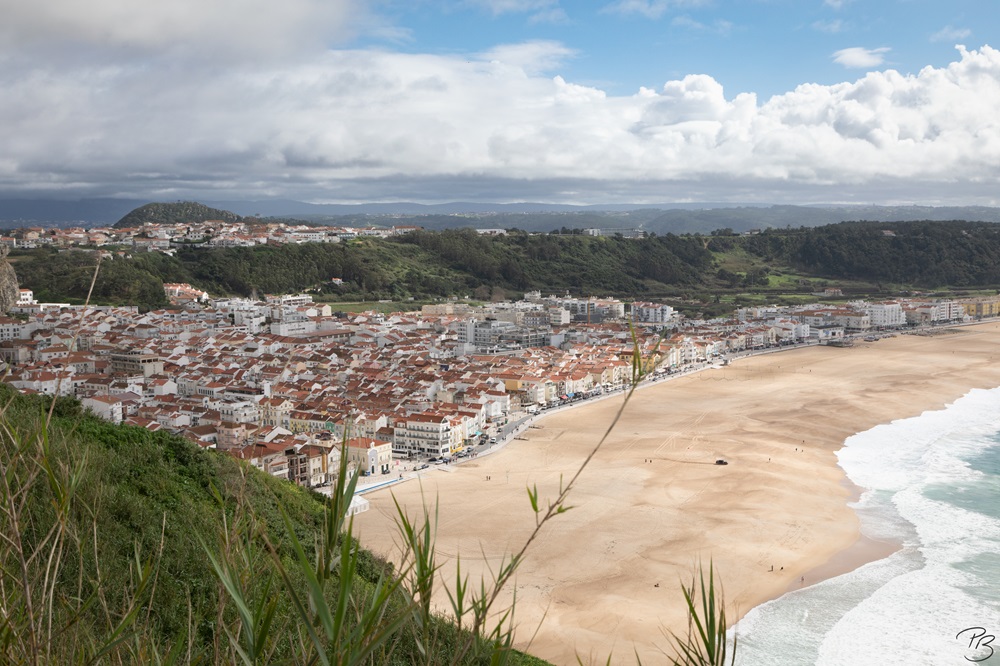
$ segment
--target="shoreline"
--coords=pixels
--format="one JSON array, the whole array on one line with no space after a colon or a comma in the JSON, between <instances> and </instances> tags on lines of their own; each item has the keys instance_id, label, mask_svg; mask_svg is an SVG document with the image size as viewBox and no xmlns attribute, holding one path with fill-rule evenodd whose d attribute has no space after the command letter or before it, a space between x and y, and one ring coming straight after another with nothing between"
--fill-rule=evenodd
<instances>
[{"instance_id":1,"label":"shoreline","mask_svg":"<svg viewBox=\"0 0 1000 666\"><path fill-rule=\"evenodd\" d=\"M603 662L613 648L613 663L634 663L633 647L645 661L663 654L662 628L684 626L677 578L688 580L695 562L711 559L724 582L729 615L734 622L755 606L794 590L853 569L888 555L892 547L863 537L851 503L858 490L848 487L835 455L849 436L883 423L940 408L975 388L1000 387L1000 364L986 363L1000 339L1000 324L989 323L932 336L904 336L847 349L809 347L741 358L728 366L674 377L637 390L621 421L576 488L570 500L577 507L547 526L519 570L517 581L519 636L531 636L542 621L533 643L518 642L517 647L556 663L575 663L575 655ZM556 495L560 476L570 473L594 444L620 403L602 400L541 416L522 439L442 473L432 470L421 481L367 494L373 510L357 517L363 544L393 560L392 497L413 510L425 498L439 498L438 546L442 561L461 554L463 574L484 575L525 538L534 523L524 488L537 484L540 500ZM726 467L712 465L717 456L730 460Z\"/></svg>"},{"instance_id":2,"label":"shoreline","mask_svg":"<svg viewBox=\"0 0 1000 666\"><path fill-rule=\"evenodd\" d=\"M902 544L892 542L876 540L861 533L856 541L845 549L834 554L825 562L807 571L803 576L806 583L802 584L794 580L783 593L767 601L778 599L788 593L803 589L819 583L854 571L864 565L884 559L888 557L902 549ZM735 622L730 624L731 628Z\"/></svg>"},{"instance_id":3,"label":"shoreline","mask_svg":"<svg viewBox=\"0 0 1000 666\"><path fill-rule=\"evenodd\" d=\"M780 598L788 593L804 589L822 582L851 572L866 564L886 558L902 549L904 544L898 542L878 540L868 536L861 531L859 522L856 538L852 543L841 550L833 553L824 561L805 571L799 581L793 580L783 592L760 603L766 603ZM849 507L859 501L865 489L854 483L841 469L843 476L841 484L850 494L847 501ZM747 613L742 613L740 618L729 623L730 629Z\"/></svg>"}]
</instances>

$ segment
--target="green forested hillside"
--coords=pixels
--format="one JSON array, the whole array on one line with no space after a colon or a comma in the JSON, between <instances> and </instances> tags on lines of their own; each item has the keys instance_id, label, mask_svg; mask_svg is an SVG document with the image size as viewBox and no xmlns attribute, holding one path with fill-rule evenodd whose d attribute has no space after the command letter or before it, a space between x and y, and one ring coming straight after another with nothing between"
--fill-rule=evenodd
<instances>
[{"instance_id":1,"label":"green forested hillside","mask_svg":"<svg viewBox=\"0 0 1000 666\"><path fill-rule=\"evenodd\" d=\"M1000 226L995 224L956 222L917 222L913 223L847 223L819 228L803 239L794 256L801 265L810 270L849 277L856 276L922 287L953 286L988 286L1000 284Z\"/></svg>"},{"instance_id":2,"label":"green forested hillside","mask_svg":"<svg viewBox=\"0 0 1000 666\"><path fill-rule=\"evenodd\" d=\"M843 223L808 229L786 230L769 230L754 236L713 236L707 247L717 253L739 248L766 264L791 266L808 275L839 279L860 279L926 288L943 287L983 287L1000 285L1000 224L972 222L862 222Z\"/></svg>"},{"instance_id":3,"label":"green forested hillside","mask_svg":"<svg viewBox=\"0 0 1000 666\"><path fill-rule=\"evenodd\" d=\"M165 302L157 290L162 282L188 282L214 294L286 293L315 288L339 299L374 299L437 298L499 288L519 292L533 289L569 291L580 294L642 294L680 285L699 285L712 271L712 257L701 239L669 236L632 240L615 237L511 234L499 237L481 236L470 229L435 232L420 232L392 239L365 238L339 244L313 244L235 248L183 248L173 257L158 253L137 253L128 258L105 259L95 286L94 299L101 303L115 302L155 308ZM42 249L20 253L13 260L21 286L33 289L40 300L84 299L97 255L76 251L54 252ZM343 280L343 286L333 285L334 277Z\"/></svg>"},{"instance_id":4,"label":"green forested hillside","mask_svg":"<svg viewBox=\"0 0 1000 666\"><path fill-rule=\"evenodd\" d=\"M43 302L65 302L82 303L86 298L94 277L98 256L94 251L75 250L57 251L53 248L40 248L26 252L15 252L10 261L17 274L19 286L33 290L37 299ZM145 261L115 258L103 260L94 287L91 301L100 304L138 305L148 309L167 304L162 282L170 281L168 273L159 273L159 267L153 270Z\"/></svg>"},{"instance_id":5,"label":"green forested hillside","mask_svg":"<svg viewBox=\"0 0 1000 666\"><path fill-rule=\"evenodd\" d=\"M536 235L513 233L497 237L483 236L469 229L437 232L419 232L403 236L396 243L416 245L448 268L471 276L470 286L487 285L521 290L538 289L558 290L567 289L575 293L625 293L640 294L655 286L698 284L712 265L712 257L699 239L678 237L672 235L639 239L550 234Z\"/></svg>"},{"instance_id":6,"label":"green forested hillside","mask_svg":"<svg viewBox=\"0 0 1000 666\"><path fill-rule=\"evenodd\" d=\"M243 295L313 290L332 300L433 299L455 295L483 298L532 290L589 295L614 295L630 298L661 298L683 293L723 293L734 290L767 288L773 275L784 273L810 279L865 281L905 288L980 288L1000 286L1000 225L957 222L848 222L822 227L763 231L754 235L736 235L721 231L708 236L653 236L642 239L585 236L580 234L530 234L514 231L502 236L483 236L472 230L422 231L388 239L362 238L341 243L227 248L185 247L172 257L155 252L105 260L94 289L95 302L163 306L162 282L188 282L215 295ZM11 254L21 285L33 289L41 300L83 300L97 259L93 253L41 249Z\"/></svg>"}]
</instances>

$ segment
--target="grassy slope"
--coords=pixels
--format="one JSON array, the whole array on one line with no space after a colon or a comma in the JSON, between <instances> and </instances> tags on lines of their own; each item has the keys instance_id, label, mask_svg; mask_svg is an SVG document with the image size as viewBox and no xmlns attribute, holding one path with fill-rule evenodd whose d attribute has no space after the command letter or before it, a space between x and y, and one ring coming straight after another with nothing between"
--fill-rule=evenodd
<instances>
[{"instance_id":1,"label":"grassy slope","mask_svg":"<svg viewBox=\"0 0 1000 666\"><path fill-rule=\"evenodd\" d=\"M270 579L275 590L281 587L264 541L272 543L281 561L290 563L293 554L286 525L308 549L317 538L325 507L320 496L252 469L224 454L201 450L181 438L138 428L112 425L82 412L76 400L59 399L47 435L48 459L59 477L70 478L78 464L83 471L68 520L69 545L58 580L57 599L95 598L56 649L77 643L98 642L120 614L119 606L134 590L136 578L135 558L155 565L155 587L143 604L139 642L164 649L181 641L208 663L225 663L229 640L220 627L231 625L236 611L223 593L205 551L227 551L243 562L248 591L279 598L274 624L276 657L289 652L289 641L297 640L298 625L284 595L264 592L264 587ZM7 405L3 418L7 428L2 439L4 469L14 473L20 463L19 479L35 479L28 489L27 514L21 517L18 537L28 549L44 541L55 520L53 485L31 474L39 470L40 456L17 457L15 447L39 432L48 398L21 396L0 384L0 400ZM382 663L418 663L416 643L405 626ZM357 574L360 597L369 594L386 564L363 552ZM440 651L459 640L454 628L440 621ZM0 553L0 561L12 575L19 567L11 548ZM0 525L6 536L13 536L10 520ZM513 663L543 663L523 656Z\"/></svg>"}]
</instances>

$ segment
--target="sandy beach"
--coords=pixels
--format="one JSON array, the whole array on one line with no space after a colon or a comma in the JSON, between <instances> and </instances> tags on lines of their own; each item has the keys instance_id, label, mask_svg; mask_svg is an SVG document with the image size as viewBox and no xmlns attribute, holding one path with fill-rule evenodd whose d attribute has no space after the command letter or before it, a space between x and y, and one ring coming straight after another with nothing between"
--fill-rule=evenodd
<instances>
[{"instance_id":1,"label":"sandy beach","mask_svg":"<svg viewBox=\"0 0 1000 666\"><path fill-rule=\"evenodd\" d=\"M849 348L818 347L744 358L727 366L652 385L636 392L610 437L580 478L569 500L574 508L549 524L529 551L516 578L518 647L557 664L603 662L612 653L612 663L635 663L635 653L650 664L669 646L664 631L686 629L680 580L689 580L698 561L713 561L722 580L731 621L766 600L885 555L893 546L859 539L858 520L848 505L857 490L848 485L834 455L848 436L882 423L940 408L975 388L1000 387L1000 324L985 324L927 336L902 335ZM542 502L557 495L561 477L569 478L598 441L622 402L618 396L549 415L499 452L444 470L430 470L420 479L366 495L372 509L356 518L363 545L394 560L398 552L393 497L415 515L422 501L438 502L438 559L462 557L462 571L477 580L523 543L535 524L525 487L537 485ZM442 572L453 576L454 562L447 562Z\"/></svg>"}]
</instances>

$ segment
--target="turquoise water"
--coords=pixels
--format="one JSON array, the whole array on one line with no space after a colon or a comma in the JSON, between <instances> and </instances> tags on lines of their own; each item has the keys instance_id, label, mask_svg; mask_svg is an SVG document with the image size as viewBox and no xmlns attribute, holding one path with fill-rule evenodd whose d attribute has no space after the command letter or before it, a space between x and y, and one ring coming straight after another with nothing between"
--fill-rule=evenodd
<instances>
[{"instance_id":1,"label":"turquoise water","mask_svg":"<svg viewBox=\"0 0 1000 666\"><path fill-rule=\"evenodd\" d=\"M1000 665L1000 390L974 390L945 409L883 425L849 438L837 456L848 477L865 491L854 506L866 536L900 542L903 548L886 559L867 564L856 571L786 595L753 610L734 628L740 642L737 663L746 665L783 664L863 665L867 664L936 665L980 663Z\"/></svg>"}]
</instances>

